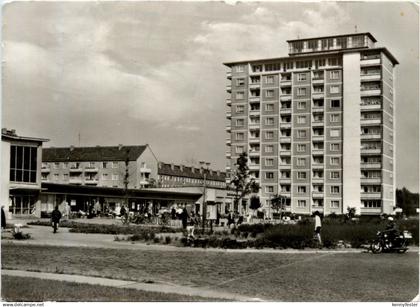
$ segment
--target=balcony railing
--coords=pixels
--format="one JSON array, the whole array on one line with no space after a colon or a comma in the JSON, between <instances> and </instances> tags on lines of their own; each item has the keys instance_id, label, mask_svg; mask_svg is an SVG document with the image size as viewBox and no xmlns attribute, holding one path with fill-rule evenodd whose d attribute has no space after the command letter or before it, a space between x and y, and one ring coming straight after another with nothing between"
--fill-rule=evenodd
<instances>
[{"instance_id":1,"label":"balcony railing","mask_svg":"<svg viewBox=\"0 0 420 307\"><path fill-rule=\"evenodd\" d=\"M375 89L361 88L361 95L364 96L374 96L381 95L381 89Z\"/></svg>"},{"instance_id":2,"label":"balcony railing","mask_svg":"<svg viewBox=\"0 0 420 307\"><path fill-rule=\"evenodd\" d=\"M226 99L226 104L229 106L231 106L231 99L229 98Z\"/></svg>"},{"instance_id":3,"label":"balcony railing","mask_svg":"<svg viewBox=\"0 0 420 307\"><path fill-rule=\"evenodd\" d=\"M280 101L291 101L292 99L292 98L291 94L282 94L280 97Z\"/></svg>"},{"instance_id":4,"label":"balcony railing","mask_svg":"<svg viewBox=\"0 0 420 307\"><path fill-rule=\"evenodd\" d=\"M376 125L380 125L382 121L381 118L361 118L361 124L364 125L369 125L367 124L371 125L373 124Z\"/></svg>"},{"instance_id":5,"label":"balcony railing","mask_svg":"<svg viewBox=\"0 0 420 307\"><path fill-rule=\"evenodd\" d=\"M380 154L381 152L381 148L364 148L362 147L361 149L361 153L364 154Z\"/></svg>"},{"instance_id":6,"label":"balcony railing","mask_svg":"<svg viewBox=\"0 0 420 307\"><path fill-rule=\"evenodd\" d=\"M379 103L377 104L361 104L361 108L362 112L364 110L380 110L381 108L381 104Z\"/></svg>"},{"instance_id":7,"label":"balcony railing","mask_svg":"<svg viewBox=\"0 0 420 307\"><path fill-rule=\"evenodd\" d=\"M364 177L362 175L361 179L361 183L377 183L377 184L381 183L382 179L383 178L377 177L374 178Z\"/></svg>"},{"instance_id":8,"label":"balcony railing","mask_svg":"<svg viewBox=\"0 0 420 307\"><path fill-rule=\"evenodd\" d=\"M98 167L94 166L86 166L84 170L86 174L87 173L94 173L98 172L99 168L98 170Z\"/></svg>"},{"instance_id":9,"label":"balcony railing","mask_svg":"<svg viewBox=\"0 0 420 307\"><path fill-rule=\"evenodd\" d=\"M382 137L380 133L376 133L374 134L361 134L361 139L364 140L380 140Z\"/></svg>"},{"instance_id":10,"label":"balcony railing","mask_svg":"<svg viewBox=\"0 0 420 307\"><path fill-rule=\"evenodd\" d=\"M82 168L79 166L71 166L69 170L69 172L78 173L83 172Z\"/></svg>"},{"instance_id":11,"label":"balcony railing","mask_svg":"<svg viewBox=\"0 0 420 307\"><path fill-rule=\"evenodd\" d=\"M381 74L379 73L375 74L362 74L361 77L361 81L379 81L381 78Z\"/></svg>"},{"instance_id":12,"label":"balcony railing","mask_svg":"<svg viewBox=\"0 0 420 307\"><path fill-rule=\"evenodd\" d=\"M361 194L361 198L364 199L380 199L382 197L381 192L362 192Z\"/></svg>"},{"instance_id":13,"label":"balcony railing","mask_svg":"<svg viewBox=\"0 0 420 307\"><path fill-rule=\"evenodd\" d=\"M376 163L369 162L371 163L367 162L369 163L361 163L361 168L364 169L380 169L381 167L381 163L379 162L374 162Z\"/></svg>"},{"instance_id":14,"label":"balcony railing","mask_svg":"<svg viewBox=\"0 0 420 307\"><path fill-rule=\"evenodd\" d=\"M374 58L372 59L362 59L360 62L360 63L362 66L367 65L379 65L381 62L380 58Z\"/></svg>"},{"instance_id":15,"label":"balcony railing","mask_svg":"<svg viewBox=\"0 0 420 307\"><path fill-rule=\"evenodd\" d=\"M96 178L85 178L85 184L98 184L98 179Z\"/></svg>"}]
</instances>

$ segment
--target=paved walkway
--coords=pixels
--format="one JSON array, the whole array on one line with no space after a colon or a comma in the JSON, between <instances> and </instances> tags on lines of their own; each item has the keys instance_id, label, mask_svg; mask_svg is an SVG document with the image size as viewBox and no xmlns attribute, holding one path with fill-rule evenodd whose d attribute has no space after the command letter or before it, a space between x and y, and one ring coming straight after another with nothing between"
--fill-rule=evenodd
<instances>
[{"instance_id":1,"label":"paved walkway","mask_svg":"<svg viewBox=\"0 0 420 307\"><path fill-rule=\"evenodd\" d=\"M94 285L106 286L155 292L167 293L194 296L198 296L211 299L223 299L235 301L262 301L261 299L244 296L237 294L212 290L192 287L155 283L154 284L123 280L94 277L80 275L62 274L14 270L1 270L2 275L25 277L29 277L61 281L83 283Z\"/></svg>"}]
</instances>

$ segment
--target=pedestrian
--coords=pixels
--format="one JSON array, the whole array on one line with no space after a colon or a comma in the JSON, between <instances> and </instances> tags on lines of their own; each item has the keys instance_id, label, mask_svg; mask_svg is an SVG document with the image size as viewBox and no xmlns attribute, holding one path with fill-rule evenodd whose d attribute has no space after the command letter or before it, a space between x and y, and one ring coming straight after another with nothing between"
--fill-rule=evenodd
<instances>
[{"instance_id":1,"label":"pedestrian","mask_svg":"<svg viewBox=\"0 0 420 307\"><path fill-rule=\"evenodd\" d=\"M53 232L56 233L59 225L60 220L62 216L61 212L59 211L58 206L55 206L55 208L52 212L51 216L51 220L53 228Z\"/></svg>"},{"instance_id":2,"label":"pedestrian","mask_svg":"<svg viewBox=\"0 0 420 307\"><path fill-rule=\"evenodd\" d=\"M4 230L6 227L6 216L4 210L4 205L2 205L1 208L1 228Z\"/></svg>"},{"instance_id":3,"label":"pedestrian","mask_svg":"<svg viewBox=\"0 0 420 307\"><path fill-rule=\"evenodd\" d=\"M319 245L319 247L322 247L321 232L321 226L322 228L321 219L321 215L319 211L317 211L314 213L315 221L315 235L318 241Z\"/></svg>"},{"instance_id":4,"label":"pedestrian","mask_svg":"<svg viewBox=\"0 0 420 307\"><path fill-rule=\"evenodd\" d=\"M186 229L189 216L187 211L186 208L183 208L181 215L181 217L183 229Z\"/></svg>"}]
</instances>

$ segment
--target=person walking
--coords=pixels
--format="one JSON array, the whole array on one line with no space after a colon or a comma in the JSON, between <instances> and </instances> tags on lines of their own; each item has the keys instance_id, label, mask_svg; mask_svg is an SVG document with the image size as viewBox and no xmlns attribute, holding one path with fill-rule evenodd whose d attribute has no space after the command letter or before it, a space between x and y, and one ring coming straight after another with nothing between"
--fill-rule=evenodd
<instances>
[{"instance_id":1,"label":"person walking","mask_svg":"<svg viewBox=\"0 0 420 307\"><path fill-rule=\"evenodd\" d=\"M322 228L321 219L321 215L318 210L314 213L315 221L315 230L314 230L316 238L317 238L319 245L320 249L322 247L321 232L321 226Z\"/></svg>"},{"instance_id":2,"label":"person walking","mask_svg":"<svg viewBox=\"0 0 420 307\"><path fill-rule=\"evenodd\" d=\"M183 208L181 215L181 217L183 229L186 229L187 228L187 224L189 216L186 208Z\"/></svg>"},{"instance_id":3,"label":"person walking","mask_svg":"<svg viewBox=\"0 0 420 307\"><path fill-rule=\"evenodd\" d=\"M2 205L1 208L1 227L3 231L6 227L6 216L4 210L4 205Z\"/></svg>"},{"instance_id":4,"label":"person walking","mask_svg":"<svg viewBox=\"0 0 420 307\"><path fill-rule=\"evenodd\" d=\"M62 216L61 212L59 210L57 205L54 210L52 212L51 216L51 220L53 228L53 232L56 233L58 228L59 223Z\"/></svg>"}]
</instances>

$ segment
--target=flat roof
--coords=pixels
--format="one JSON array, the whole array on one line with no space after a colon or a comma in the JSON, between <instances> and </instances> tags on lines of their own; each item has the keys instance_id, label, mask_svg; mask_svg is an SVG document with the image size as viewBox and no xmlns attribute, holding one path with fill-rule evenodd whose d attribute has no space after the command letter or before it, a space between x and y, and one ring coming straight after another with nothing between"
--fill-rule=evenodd
<instances>
[{"instance_id":1,"label":"flat roof","mask_svg":"<svg viewBox=\"0 0 420 307\"><path fill-rule=\"evenodd\" d=\"M305 53L297 54L290 56L271 58L262 59L248 60L237 61L231 62L226 62L222 64L229 67L238 64L253 63L257 63L273 61L287 60L291 60L303 58L310 58L316 56L320 56L338 54L347 53L357 51L372 51L379 50L385 53L388 57L393 63L394 65L399 64L398 60L392 55L388 49L384 47L368 48L363 48L348 49L336 50L327 50L320 52Z\"/></svg>"},{"instance_id":2,"label":"flat roof","mask_svg":"<svg viewBox=\"0 0 420 307\"><path fill-rule=\"evenodd\" d=\"M5 139L11 140L26 141L36 142L41 143L50 141L49 140L49 139L33 137L27 137L15 135L5 134L2 133L2 140Z\"/></svg>"},{"instance_id":3,"label":"flat roof","mask_svg":"<svg viewBox=\"0 0 420 307\"><path fill-rule=\"evenodd\" d=\"M41 185L41 193L52 193L73 195L103 197L125 197L125 189L123 188L103 187L97 186L75 185L50 183L43 182ZM184 192L159 190L143 189L127 189L127 197L130 198L153 199L160 200L194 200L199 199L202 195L202 193L189 192L185 191Z\"/></svg>"},{"instance_id":4,"label":"flat roof","mask_svg":"<svg viewBox=\"0 0 420 307\"><path fill-rule=\"evenodd\" d=\"M288 43L293 42L306 40L319 39L335 38L340 37L344 37L360 35L368 35L370 39L374 42L377 42L376 38L369 32L363 32L359 33L355 33L336 35L326 36L316 37L304 38L300 39L287 40Z\"/></svg>"}]
</instances>

